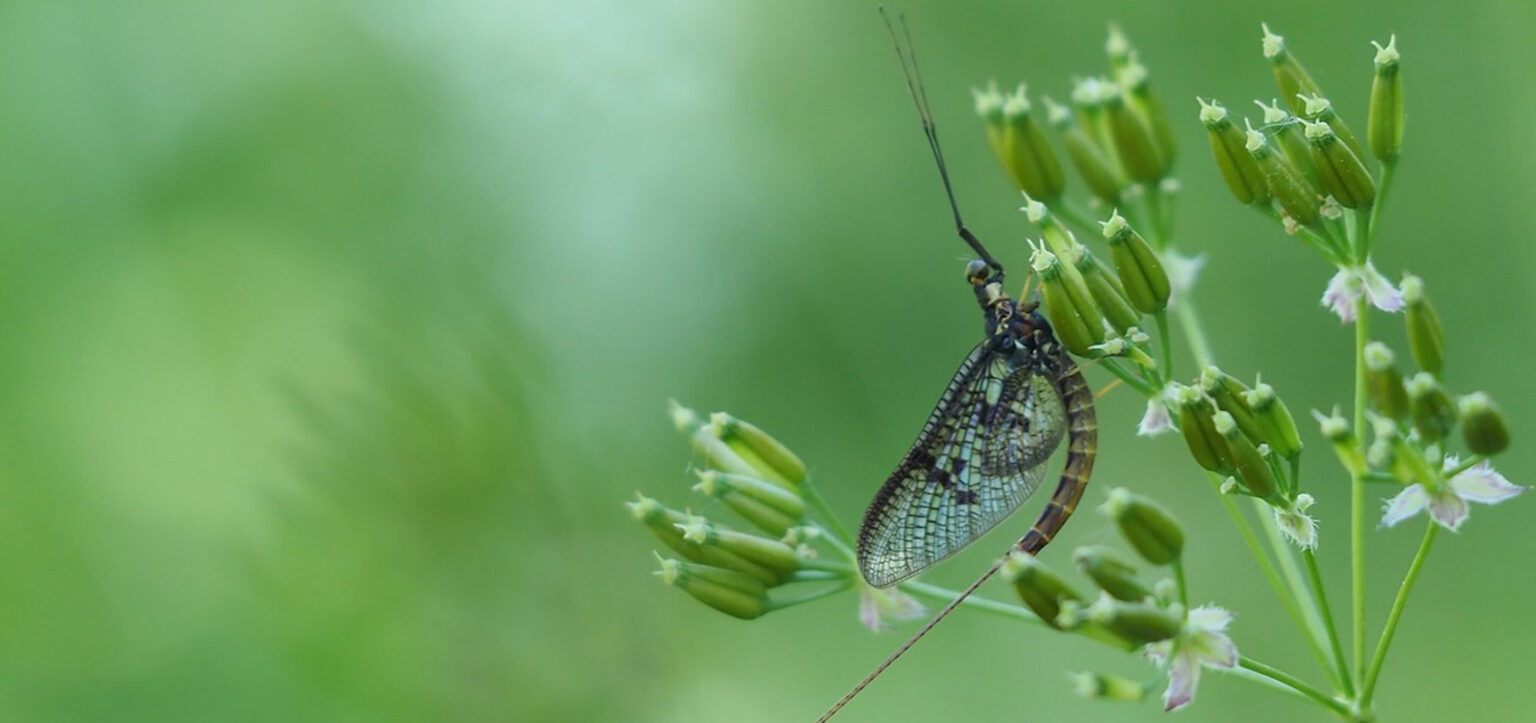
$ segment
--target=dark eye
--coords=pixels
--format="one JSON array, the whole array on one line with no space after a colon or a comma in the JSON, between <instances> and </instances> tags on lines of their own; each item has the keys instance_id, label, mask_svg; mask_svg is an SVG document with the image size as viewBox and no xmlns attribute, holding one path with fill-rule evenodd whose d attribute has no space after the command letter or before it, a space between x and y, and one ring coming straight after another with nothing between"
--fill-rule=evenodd
<instances>
[{"instance_id":1,"label":"dark eye","mask_svg":"<svg viewBox=\"0 0 1536 723\"><path fill-rule=\"evenodd\" d=\"M980 284L985 282L990 278L992 270L987 263L979 259L970 262L966 269L966 277L969 282L973 284Z\"/></svg>"}]
</instances>

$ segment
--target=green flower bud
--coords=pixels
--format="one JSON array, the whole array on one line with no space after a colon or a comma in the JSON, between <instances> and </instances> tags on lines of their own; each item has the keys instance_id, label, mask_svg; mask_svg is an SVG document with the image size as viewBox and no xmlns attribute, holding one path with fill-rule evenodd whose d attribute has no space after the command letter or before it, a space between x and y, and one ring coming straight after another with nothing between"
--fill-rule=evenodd
<instances>
[{"instance_id":1,"label":"green flower bud","mask_svg":"<svg viewBox=\"0 0 1536 723\"><path fill-rule=\"evenodd\" d=\"M1373 42L1377 50L1374 60L1375 71L1370 98L1368 128L1368 142L1374 155L1384 163L1391 163L1398 157L1402 143L1404 123L1404 107L1402 83L1399 64L1400 57L1395 45L1395 35L1391 35L1385 47Z\"/></svg>"},{"instance_id":2,"label":"green flower bud","mask_svg":"<svg viewBox=\"0 0 1536 723\"><path fill-rule=\"evenodd\" d=\"M1507 448L1509 441L1509 434L1503 418L1498 408L1485 392L1475 392L1458 399L1458 406L1464 439L1468 449L1476 454L1487 456L1495 455Z\"/></svg>"},{"instance_id":3,"label":"green flower bud","mask_svg":"<svg viewBox=\"0 0 1536 723\"><path fill-rule=\"evenodd\" d=\"M1319 220L1319 202L1298 171L1283 155L1275 153L1263 135L1250 127L1247 131L1246 148L1260 168L1271 192L1282 208L1294 221L1305 226L1315 226Z\"/></svg>"},{"instance_id":4,"label":"green flower bud","mask_svg":"<svg viewBox=\"0 0 1536 723\"><path fill-rule=\"evenodd\" d=\"M1019 188L1035 197L1051 201L1060 197L1064 186L1064 179L1060 164L1046 137L1026 95L1026 88L1022 83L1015 92L1004 99L1003 107L1004 125L1004 147L1007 153L1003 158L1004 165Z\"/></svg>"},{"instance_id":5,"label":"green flower bud","mask_svg":"<svg viewBox=\"0 0 1536 723\"><path fill-rule=\"evenodd\" d=\"M1083 247L1077 240L1074 234L1051 213L1049 207L1033 198L1026 192L1022 193L1025 203L1020 208L1031 223L1041 228L1043 237L1053 252L1060 256L1065 256L1072 251Z\"/></svg>"},{"instance_id":6,"label":"green flower bud","mask_svg":"<svg viewBox=\"0 0 1536 723\"><path fill-rule=\"evenodd\" d=\"M989 83L986 89L972 89L976 112L983 120L989 144L1005 171L1011 175L1007 159L1010 154L1005 138L1007 128L1003 110L1005 100L995 83Z\"/></svg>"},{"instance_id":7,"label":"green flower bud","mask_svg":"<svg viewBox=\"0 0 1536 723\"><path fill-rule=\"evenodd\" d=\"M1103 311L1112 328L1117 332L1123 334L1138 324L1142 315L1135 309L1127 298L1126 293L1119 280L1106 272L1092 254L1084 247L1079 246L1074 266L1082 277L1093 299Z\"/></svg>"},{"instance_id":8,"label":"green flower bud","mask_svg":"<svg viewBox=\"0 0 1536 723\"><path fill-rule=\"evenodd\" d=\"M1353 209L1367 207L1375 200L1375 182L1358 157L1339 141L1330 127L1326 124L1303 121L1306 137L1310 141L1313 161L1321 177L1323 189L1344 207Z\"/></svg>"},{"instance_id":9,"label":"green flower bud","mask_svg":"<svg viewBox=\"0 0 1536 723\"><path fill-rule=\"evenodd\" d=\"M779 584L784 576L757 563L749 561L739 555L715 546L701 546L685 539L679 526L687 523L691 516L675 510L668 509L657 501L640 495L637 502L626 503L635 519L650 528L657 538L671 549L689 560L706 565L733 570L746 574L764 584Z\"/></svg>"},{"instance_id":10,"label":"green flower bud","mask_svg":"<svg viewBox=\"0 0 1536 723\"><path fill-rule=\"evenodd\" d=\"M1182 628L1182 619L1172 611L1144 603L1129 603L1116 600L1106 594L1100 597L1087 609L1087 616L1090 621L1126 639L1137 643L1148 644L1170 639L1178 635Z\"/></svg>"},{"instance_id":11,"label":"green flower bud","mask_svg":"<svg viewBox=\"0 0 1536 723\"><path fill-rule=\"evenodd\" d=\"M1409 348L1419 368L1437 376L1443 371L1443 361L1444 341L1442 328L1436 311L1425 296L1423 280L1416 276L1406 274L1400 286L1405 308L1405 321Z\"/></svg>"},{"instance_id":12,"label":"green flower bud","mask_svg":"<svg viewBox=\"0 0 1536 723\"><path fill-rule=\"evenodd\" d=\"M776 536L782 535L791 527L798 524L804 513L804 501L799 495L780 486L752 477L722 473L712 470L696 470L700 482L692 489L721 502L759 529Z\"/></svg>"},{"instance_id":13,"label":"green flower bud","mask_svg":"<svg viewBox=\"0 0 1536 723\"><path fill-rule=\"evenodd\" d=\"M1115 210L1109 220L1101 223L1103 233L1111 248L1111 256L1120 282L1127 298L1135 308L1145 313L1154 313L1165 309L1171 293L1170 281L1157 255L1145 240Z\"/></svg>"},{"instance_id":14,"label":"green flower bud","mask_svg":"<svg viewBox=\"0 0 1536 723\"><path fill-rule=\"evenodd\" d=\"M1403 378L1395 363L1395 355L1386 345L1379 342L1371 342L1364 350L1366 369L1366 381L1370 398L1373 408L1390 419L1397 420L1406 419L1410 412L1409 401Z\"/></svg>"},{"instance_id":15,"label":"green flower bud","mask_svg":"<svg viewBox=\"0 0 1536 723\"><path fill-rule=\"evenodd\" d=\"M1430 442L1438 441L1446 436L1454 426L1456 419L1456 411L1449 396L1431 374L1419 372L1406 383L1414 425L1423 440Z\"/></svg>"},{"instance_id":16,"label":"green flower bud","mask_svg":"<svg viewBox=\"0 0 1536 723\"><path fill-rule=\"evenodd\" d=\"M1240 429L1254 445L1267 443L1264 432L1257 420L1251 407L1243 396L1250 390L1241 382L1214 366L1208 366L1201 372L1200 387L1215 403L1219 409L1231 415Z\"/></svg>"},{"instance_id":17,"label":"green flower bud","mask_svg":"<svg viewBox=\"0 0 1536 723\"><path fill-rule=\"evenodd\" d=\"M1246 139L1242 131L1233 124L1226 109L1216 102L1209 102L1196 98L1201 107L1200 119L1207 129L1208 139L1221 174L1229 189L1239 202L1244 204L1267 203L1272 196L1261 168L1246 147Z\"/></svg>"},{"instance_id":18,"label":"green flower bud","mask_svg":"<svg viewBox=\"0 0 1536 723\"><path fill-rule=\"evenodd\" d=\"M1321 177L1312 157L1311 144L1305 137L1301 120L1287 111L1277 102L1267 105L1260 101L1254 101L1263 112L1263 128L1272 135L1275 143L1300 174L1314 193L1321 195Z\"/></svg>"},{"instance_id":19,"label":"green flower bud","mask_svg":"<svg viewBox=\"0 0 1536 723\"><path fill-rule=\"evenodd\" d=\"M1110 61L1111 66L1118 72L1132 62L1132 54L1135 52L1128 39L1117 25L1110 23L1105 49L1106 54Z\"/></svg>"},{"instance_id":20,"label":"green flower bud","mask_svg":"<svg viewBox=\"0 0 1536 723\"><path fill-rule=\"evenodd\" d=\"M1107 203L1116 203L1119 197L1121 184L1117 178L1111 162L1067 109L1055 103L1048 98L1044 98L1049 122L1058 133L1070 159L1092 194Z\"/></svg>"},{"instance_id":21,"label":"green flower bud","mask_svg":"<svg viewBox=\"0 0 1536 723\"><path fill-rule=\"evenodd\" d=\"M1063 601L1082 602L1082 597L1050 569L1030 555L1015 550L1004 559L1000 570L1006 580L1012 584L1024 604L1048 625L1059 628L1058 619Z\"/></svg>"},{"instance_id":22,"label":"green flower bud","mask_svg":"<svg viewBox=\"0 0 1536 723\"><path fill-rule=\"evenodd\" d=\"M1107 502L1099 509L1115 523L1132 547L1146 560L1156 565L1164 565L1172 562L1180 556L1184 542L1184 534L1180 526L1168 512L1150 499L1136 495L1123 488L1115 488L1110 491Z\"/></svg>"},{"instance_id":23,"label":"green flower bud","mask_svg":"<svg viewBox=\"0 0 1536 723\"><path fill-rule=\"evenodd\" d=\"M1260 427L1262 440L1277 454L1286 459L1290 459L1301 452L1303 447L1295 421L1285 404L1275 393L1271 386L1259 381L1252 390L1242 394L1243 400L1247 403Z\"/></svg>"},{"instance_id":24,"label":"green flower bud","mask_svg":"<svg viewBox=\"0 0 1536 723\"><path fill-rule=\"evenodd\" d=\"M1299 93L1315 94L1321 91L1305 69L1288 49L1282 36L1274 35L1266 25L1261 25L1264 34L1261 43L1264 56L1271 62L1274 75L1282 97L1295 114L1301 115L1305 107L1304 102L1298 98Z\"/></svg>"},{"instance_id":25,"label":"green flower bud","mask_svg":"<svg viewBox=\"0 0 1536 723\"><path fill-rule=\"evenodd\" d=\"M1085 78L1075 82L1072 93L1072 100L1079 122L1095 145L1102 153L1113 173L1119 187L1125 187L1129 183L1115 144L1107 104L1109 94L1118 92L1110 82L1101 78Z\"/></svg>"},{"instance_id":26,"label":"green flower bud","mask_svg":"<svg viewBox=\"0 0 1536 723\"><path fill-rule=\"evenodd\" d=\"M796 455L780 442L756 426L723 412L711 414L710 421L711 431L751 466L760 472L760 477L797 486L803 482L806 476L806 466Z\"/></svg>"},{"instance_id":27,"label":"green flower bud","mask_svg":"<svg viewBox=\"0 0 1536 723\"><path fill-rule=\"evenodd\" d=\"M1118 676L1086 672L1068 673L1075 694L1086 699L1128 702L1139 702L1147 697L1148 689L1140 682Z\"/></svg>"},{"instance_id":28,"label":"green flower bud","mask_svg":"<svg viewBox=\"0 0 1536 723\"><path fill-rule=\"evenodd\" d=\"M1216 473L1228 469L1223 460L1228 456L1224 441L1212 424L1212 416L1216 410L1211 400L1195 388L1174 384L1169 397L1177 407L1180 421L1180 430L1193 457L1202 468Z\"/></svg>"},{"instance_id":29,"label":"green flower bud","mask_svg":"<svg viewBox=\"0 0 1536 723\"><path fill-rule=\"evenodd\" d=\"M1087 316L1069 287L1064 270L1071 268L1062 265L1055 255L1041 247L1036 249L1031 258L1032 268L1040 275L1046 315L1057 337L1070 352L1081 356L1093 354L1090 347L1103 341L1105 337L1102 312L1094 305L1088 311L1098 313L1096 317ZM1092 302L1084 284L1082 296Z\"/></svg>"},{"instance_id":30,"label":"green flower bud","mask_svg":"<svg viewBox=\"0 0 1536 723\"><path fill-rule=\"evenodd\" d=\"M1281 503L1278 483L1273 471L1258 449L1238 426L1231 414L1222 410L1213 416L1213 427L1223 438L1230 456L1229 466L1237 471L1249 494L1275 504Z\"/></svg>"},{"instance_id":31,"label":"green flower bud","mask_svg":"<svg viewBox=\"0 0 1536 723\"><path fill-rule=\"evenodd\" d=\"M1136 579L1136 569L1124 561L1107 548L1099 547L1085 547L1075 550L1073 557L1078 567L1104 591L1116 599L1131 602L1138 602L1152 595L1152 591Z\"/></svg>"},{"instance_id":32,"label":"green flower bud","mask_svg":"<svg viewBox=\"0 0 1536 723\"><path fill-rule=\"evenodd\" d=\"M662 567L657 573L667 584L681 589L696 599L717 610L737 618L749 620L759 617L767 610L767 597L764 585L751 577L736 571L657 557Z\"/></svg>"},{"instance_id":33,"label":"green flower bud","mask_svg":"<svg viewBox=\"0 0 1536 723\"><path fill-rule=\"evenodd\" d=\"M1105 102L1111 135L1118 156L1131 178L1149 184L1154 183L1162 178L1168 165L1161 156L1152 130L1146 121L1132 108L1127 104L1123 95L1115 86L1106 85Z\"/></svg>"},{"instance_id":34,"label":"green flower bud","mask_svg":"<svg viewBox=\"0 0 1536 723\"><path fill-rule=\"evenodd\" d=\"M781 541L728 529L711 523L701 516L694 515L675 525L682 532L684 541L706 548L720 549L779 574L781 579L798 569L800 562L793 548Z\"/></svg>"},{"instance_id":35,"label":"green flower bud","mask_svg":"<svg viewBox=\"0 0 1536 723\"><path fill-rule=\"evenodd\" d=\"M1364 151L1356 137L1333 108L1330 101L1317 93L1307 96L1302 96L1304 107L1304 117L1313 121L1325 123L1337 138L1343 141L1352 154L1358 159L1364 159Z\"/></svg>"},{"instance_id":36,"label":"green flower bud","mask_svg":"<svg viewBox=\"0 0 1536 723\"><path fill-rule=\"evenodd\" d=\"M1166 108L1159 97L1151 88L1149 72L1133 55L1125 66L1116 74L1127 102L1147 124L1156 143L1159 158L1162 162L1162 175L1166 176L1171 168L1177 151L1175 134Z\"/></svg>"},{"instance_id":37,"label":"green flower bud","mask_svg":"<svg viewBox=\"0 0 1536 723\"><path fill-rule=\"evenodd\" d=\"M1363 475L1367 469L1366 457L1360 441L1356 436L1347 421L1336 410L1329 416L1315 410L1311 413L1319 421L1321 434L1330 441L1341 463L1352 476Z\"/></svg>"}]
</instances>

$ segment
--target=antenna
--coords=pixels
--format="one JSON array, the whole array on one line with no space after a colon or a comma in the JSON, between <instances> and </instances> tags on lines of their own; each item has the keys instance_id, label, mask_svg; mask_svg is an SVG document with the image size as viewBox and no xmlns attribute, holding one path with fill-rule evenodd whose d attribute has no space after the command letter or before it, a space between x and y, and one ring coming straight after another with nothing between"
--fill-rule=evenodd
<instances>
[{"instance_id":1,"label":"antenna","mask_svg":"<svg viewBox=\"0 0 1536 723\"><path fill-rule=\"evenodd\" d=\"M941 621L957 608L962 602L999 571L1003 561L998 560L989 569L916 632L907 641L867 675L818 719L816 723L825 723L838 712L859 693L882 674Z\"/></svg>"},{"instance_id":2,"label":"antenna","mask_svg":"<svg viewBox=\"0 0 1536 723\"><path fill-rule=\"evenodd\" d=\"M901 29L900 36L882 4L878 9L894 45L907 87L915 105L949 202L958 234L985 263L1002 277L1004 268L990 254L963 222L954 193L922 79L913 43L903 13L897 16Z\"/></svg>"}]
</instances>

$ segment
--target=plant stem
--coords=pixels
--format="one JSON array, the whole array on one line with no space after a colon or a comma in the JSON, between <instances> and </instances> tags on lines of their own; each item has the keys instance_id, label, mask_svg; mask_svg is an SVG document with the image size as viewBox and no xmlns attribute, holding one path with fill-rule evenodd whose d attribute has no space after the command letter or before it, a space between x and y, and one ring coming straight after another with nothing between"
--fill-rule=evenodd
<instances>
[{"instance_id":1,"label":"plant stem","mask_svg":"<svg viewBox=\"0 0 1536 723\"><path fill-rule=\"evenodd\" d=\"M1322 652L1325 648L1327 635L1314 598L1307 594L1308 588L1296 563L1293 550L1284 540L1266 504L1258 500L1253 500L1254 509L1290 590L1304 618L1309 641L1318 653L1324 671L1331 675L1334 667L1326 653Z\"/></svg>"},{"instance_id":2,"label":"plant stem","mask_svg":"<svg viewBox=\"0 0 1536 723\"><path fill-rule=\"evenodd\" d=\"M1069 201L1063 199L1048 206L1051 212L1075 227L1081 232L1091 235L1100 233L1100 229L1087 212Z\"/></svg>"},{"instance_id":3,"label":"plant stem","mask_svg":"<svg viewBox=\"0 0 1536 723\"><path fill-rule=\"evenodd\" d=\"M1321 667L1326 672L1329 668L1328 657L1317 638L1309 627L1294 597L1288 589L1265 552L1250 524L1230 495L1219 495L1226 509L1253 556L1259 563L1273 590L1290 616L1309 644Z\"/></svg>"},{"instance_id":4,"label":"plant stem","mask_svg":"<svg viewBox=\"0 0 1536 723\"><path fill-rule=\"evenodd\" d=\"M1201 369L1213 363L1214 359L1208 340L1202 327L1198 313L1190 299L1190 289L1182 289L1173 304L1181 327L1184 331L1197 367Z\"/></svg>"},{"instance_id":5,"label":"plant stem","mask_svg":"<svg viewBox=\"0 0 1536 723\"><path fill-rule=\"evenodd\" d=\"M1315 596L1315 604L1322 618L1323 627L1327 633L1332 654L1337 683L1348 698L1354 696L1354 689L1348 665L1333 618L1314 551L1309 549L1303 549L1302 554L1311 582L1311 588Z\"/></svg>"},{"instance_id":6,"label":"plant stem","mask_svg":"<svg viewBox=\"0 0 1536 723\"><path fill-rule=\"evenodd\" d=\"M1384 163L1378 181L1378 192L1371 209L1362 247L1362 259L1368 257L1374 241L1378 227L1383 206L1395 175L1396 161Z\"/></svg>"},{"instance_id":7,"label":"plant stem","mask_svg":"<svg viewBox=\"0 0 1536 723\"><path fill-rule=\"evenodd\" d=\"M1188 592L1185 572L1182 557L1173 560L1172 567L1174 573L1180 605L1187 611L1189 609Z\"/></svg>"},{"instance_id":8,"label":"plant stem","mask_svg":"<svg viewBox=\"0 0 1536 723\"><path fill-rule=\"evenodd\" d=\"M1037 624L1045 624L1042 620L1027 608L986 598L973 594L962 601L961 606L998 615L1012 619L1021 620ZM960 595L960 591L916 581L909 581L899 584L899 589L924 597L948 603Z\"/></svg>"},{"instance_id":9,"label":"plant stem","mask_svg":"<svg viewBox=\"0 0 1536 723\"><path fill-rule=\"evenodd\" d=\"M1322 691L1283 671L1245 656L1240 656L1238 661L1239 669L1249 671L1316 702L1343 717L1352 719L1353 713L1345 704L1332 698Z\"/></svg>"},{"instance_id":10,"label":"plant stem","mask_svg":"<svg viewBox=\"0 0 1536 723\"><path fill-rule=\"evenodd\" d=\"M1364 681L1366 661L1365 610L1365 568L1364 479L1361 473L1351 474L1351 554L1353 655L1357 668L1356 681ZM1365 415L1367 399L1365 348L1369 340L1369 305L1364 294L1356 300L1355 369L1354 428L1357 439L1365 439Z\"/></svg>"},{"instance_id":11,"label":"plant stem","mask_svg":"<svg viewBox=\"0 0 1536 723\"><path fill-rule=\"evenodd\" d=\"M802 484L802 488L812 507L827 524L827 530L835 539L836 546L845 551L849 551L849 542L853 539L839 517L832 510L810 479L806 479Z\"/></svg>"},{"instance_id":12,"label":"plant stem","mask_svg":"<svg viewBox=\"0 0 1536 723\"><path fill-rule=\"evenodd\" d=\"M778 597L770 596L765 604L765 611L773 611L809 602L842 593L854 586L854 578L846 577L839 583L813 592L793 597Z\"/></svg>"},{"instance_id":13,"label":"plant stem","mask_svg":"<svg viewBox=\"0 0 1536 723\"><path fill-rule=\"evenodd\" d=\"M1154 319L1158 336L1159 354L1159 365L1162 379L1167 380L1172 378L1172 350L1170 342L1169 327L1167 319L1166 309L1161 309L1154 313Z\"/></svg>"},{"instance_id":14,"label":"plant stem","mask_svg":"<svg viewBox=\"0 0 1536 723\"><path fill-rule=\"evenodd\" d=\"M1113 358L1101 357L1103 361L1102 366L1130 386L1146 397L1154 397L1159 393L1139 377L1120 366Z\"/></svg>"},{"instance_id":15,"label":"plant stem","mask_svg":"<svg viewBox=\"0 0 1536 723\"><path fill-rule=\"evenodd\" d=\"M1408 597L1415 583L1437 534L1438 526L1433 520L1428 522L1426 531L1416 555L1412 561L1400 587L1391 609L1363 683L1359 706L1361 710L1369 710L1378 677Z\"/></svg>"}]
</instances>

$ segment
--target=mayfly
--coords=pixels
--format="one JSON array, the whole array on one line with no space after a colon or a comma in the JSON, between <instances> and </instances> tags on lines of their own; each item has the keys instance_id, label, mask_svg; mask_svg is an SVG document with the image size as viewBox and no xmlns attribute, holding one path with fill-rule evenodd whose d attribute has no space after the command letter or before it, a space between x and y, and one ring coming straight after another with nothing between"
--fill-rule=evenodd
<instances>
[{"instance_id":1,"label":"mayfly","mask_svg":"<svg viewBox=\"0 0 1536 723\"><path fill-rule=\"evenodd\" d=\"M1088 483L1096 452L1097 430L1092 394L1078 369L1037 309L1038 302L1011 299L1004 291L1005 271L961 220L908 30L902 17L900 35L881 9L946 193L959 237L979 256L965 271L985 319L986 338L966 356L904 458L877 492L862 521L857 546L859 569L868 583L886 588L913 577L954 554L1004 520L1033 493L1045 476L1047 461L1065 436L1067 443L1065 466L1054 494L1033 526L1012 548L1033 556L1048 544L1073 513ZM1000 569L999 560L822 716L824 723Z\"/></svg>"}]
</instances>

